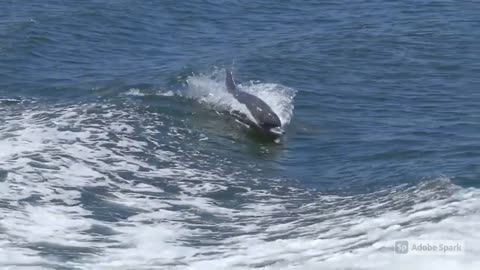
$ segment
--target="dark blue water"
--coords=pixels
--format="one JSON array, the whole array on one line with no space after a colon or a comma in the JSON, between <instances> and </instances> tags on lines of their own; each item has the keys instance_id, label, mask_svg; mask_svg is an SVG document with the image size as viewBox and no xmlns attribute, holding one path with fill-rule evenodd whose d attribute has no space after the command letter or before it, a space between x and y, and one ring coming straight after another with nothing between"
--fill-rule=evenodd
<instances>
[{"instance_id":1,"label":"dark blue water","mask_svg":"<svg viewBox=\"0 0 480 270\"><path fill-rule=\"evenodd\" d=\"M251 269L393 269L437 267L441 269L478 269L480 236L474 228L478 225L480 162L480 4L473 1L306 1L287 4L269 0L243 1L16 1L0 1L0 229L0 267L11 269ZM288 133L277 144L238 124L228 111L246 111L224 89L224 68L232 66L240 88L265 100L279 115ZM463 256L394 256L393 242L399 239L463 240L468 246Z\"/></svg>"}]
</instances>

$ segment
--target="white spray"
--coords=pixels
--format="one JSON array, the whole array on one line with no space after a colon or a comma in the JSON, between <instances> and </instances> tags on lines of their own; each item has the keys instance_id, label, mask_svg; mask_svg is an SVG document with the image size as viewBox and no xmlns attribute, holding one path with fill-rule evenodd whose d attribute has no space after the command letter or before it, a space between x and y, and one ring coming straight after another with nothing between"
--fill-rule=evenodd
<instances>
[{"instance_id":1,"label":"white spray","mask_svg":"<svg viewBox=\"0 0 480 270\"><path fill-rule=\"evenodd\" d=\"M213 107L220 110L234 111L238 111L245 114L254 121L256 121L251 115L246 106L238 102L231 94L227 92L225 85L225 69L216 69L210 74L202 74L189 76L187 79L187 88L185 92L186 96L196 99ZM293 99L296 93L294 89L279 84L269 83L263 83L251 81L247 83L237 85L240 91L244 91L250 94L257 96L270 106L273 111L278 115L284 127L289 124L293 113Z\"/></svg>"}]
</instances>

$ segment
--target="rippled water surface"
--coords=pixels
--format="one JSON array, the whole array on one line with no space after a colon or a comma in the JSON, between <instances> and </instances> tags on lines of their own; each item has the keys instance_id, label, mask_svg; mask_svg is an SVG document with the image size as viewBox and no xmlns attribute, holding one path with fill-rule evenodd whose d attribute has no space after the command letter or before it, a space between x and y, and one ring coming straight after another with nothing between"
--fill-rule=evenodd
<instances>
[{"instance_id":1,"label":"rippled water surface","mask_svg":"<svg viewBox=\"0 0 480 270\"><path fill-rule=\"evenodd\" d=\"M414 269L479 269L480 242L480 184L480 4L475 1L300 1L289 3L267 0L241 1L98 1L25 1L0 0L0 269ZM237 111L248 115L248 110L225 91L225 66L232 66L239 89L261 97L280 117L287 133L278 144L244 127L228 113ZM401 239L465 240L465 254L453 256L414 256L393 254L394 241Z\"/></svg>"}]
</instances>

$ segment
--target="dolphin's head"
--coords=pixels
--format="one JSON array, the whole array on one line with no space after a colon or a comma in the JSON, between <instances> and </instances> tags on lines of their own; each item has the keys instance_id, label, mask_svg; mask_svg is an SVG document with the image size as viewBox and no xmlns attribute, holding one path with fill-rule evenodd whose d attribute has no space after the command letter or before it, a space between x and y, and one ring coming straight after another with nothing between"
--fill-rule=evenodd
<instances>
[{"instance_id":1,"label":"dolphin's head","mask_svg":"<svg viewBox=\"0 0 480 270\"><path fill-rule=\"evenodd\" d=\"M285 134L285 132L280 123L262 123L261 122L260 127L268 133L276 136L280 136L284 134Z\"/></svg>"},{"instance_id":2,"label":"dolphin's head","mask_svg":"<svg viewBox=\"0 0 480 270\"><path fill-rule=\"evenodd\" d=\"M280 126L278 127L270 128L269 131L271 134L278 136L281 136L285 134L285 130L281 127Z\"/></svg>"}]
</instances>

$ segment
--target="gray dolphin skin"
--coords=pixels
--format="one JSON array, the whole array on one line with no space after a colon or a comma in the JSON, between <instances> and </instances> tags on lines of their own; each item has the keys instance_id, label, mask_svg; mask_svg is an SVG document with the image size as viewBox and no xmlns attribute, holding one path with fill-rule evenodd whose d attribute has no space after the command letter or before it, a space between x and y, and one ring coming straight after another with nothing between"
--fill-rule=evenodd
<instances>
[{"instance_id":1,"label":"gray dolphin skin","mask_svg":"<svg viewBox=\"0 0 480 270\"><path fill-rule=\"evenodd\" d=\"M278 116L274 113L272 109L264 101L257 97L248 93L238 90L233 79L231 70L226 69L226 85L227 91L235 97L239 102L243 104L247 107L251 114L255 119L259 127L270 134L279 136L285 132L281 128L282 123Z\"/></svg>"}]
</instances>

